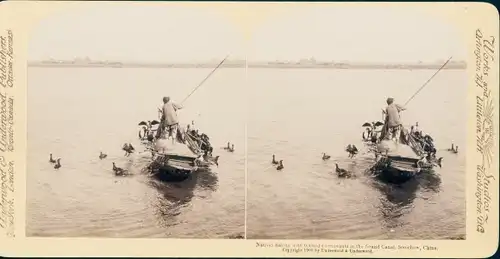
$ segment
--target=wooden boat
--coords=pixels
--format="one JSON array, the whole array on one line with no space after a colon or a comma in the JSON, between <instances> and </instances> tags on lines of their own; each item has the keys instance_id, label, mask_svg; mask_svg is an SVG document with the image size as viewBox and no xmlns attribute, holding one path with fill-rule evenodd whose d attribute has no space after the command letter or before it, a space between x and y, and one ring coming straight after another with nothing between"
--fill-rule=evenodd
<instances>
[{"instance_id":1,"label":"wooden boat","mask_svg":"<svg viewBox=\"0 0 500 259\"><path fill-rule=\"evenodd\" d=\"M427 161L424 159L425 153L415 138L403 130L399 142L397 143L392 140L387 140L381 139L376 149L377 155L377 160L371 170L379 177L386 181L396 183L401 183L409 180L422 172L433 168L434 164L425 162ZM382 134L383 137L386 134Z\"/></svg>"},{"instance_id":2,"label":"wooden boat","mask_svg":"<svg viewBox=\"0 0 500 259\"><path fill-rule=\"evenodd\" d=\"M199 169L198 168L195 163L197 156L193 154L185 144L181 143L176 143L172 145L171 141L163 138L155 140L153 155L153 160L150 166L153 174L162 180L173 181L181 181L186 179L194 172Z\"/></svg>"},{"instance_id":3,"label":"wooden boat","mask_svg":"<svg viewBox=\"0 0 500 259\"><path fill-rule=\"evenodd\" d=\"M213 159L209 156L205 156L206 160L202 159L204 150L198 145L199 141L191 135L178 132L177 141L173 146L170 140L162 138L156 140L153 161L150 166L155 175L162 180L171 181L181 181L190 177L192 173L201 169L208 169L212 164Z\"/></svg>"},{"instance_id":4,"label":"wooden boat","mask_svg":"<svg viewBox=\"0 0 500 259\"><path fill-rule=\"evenodd\" d=\"M185 180L190 177L192 173L198 170L198 168L195 164L195 157L185 156L173 154L166 153L164 154L156 154L153 161L150 166L153 174L162 180L171 181L181 181Z\"/></svg>"},{"instance_id":5,"label":"wooden boat","mask_svg":"<svg viewBox=\"0 0 500 259\"><path fill-rule=\"evenodd\" d=\"M394 155L381 155L375 164L372 168L373 172L380 178L386 181L394 183L400 183L405 182L409 180L421 172L422 168L418 166L420 159L413 158Z\"/></svg>"}]
</instances>

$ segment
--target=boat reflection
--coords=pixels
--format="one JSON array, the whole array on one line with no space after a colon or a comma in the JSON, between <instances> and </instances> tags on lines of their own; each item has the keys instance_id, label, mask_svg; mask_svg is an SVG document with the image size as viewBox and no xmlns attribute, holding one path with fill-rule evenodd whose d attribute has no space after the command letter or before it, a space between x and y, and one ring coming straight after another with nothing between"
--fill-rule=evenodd
<instances>
[{"instance_id":1,"label":"boat reflection","mask_svg":"<svg viewBox=\"0 0 500 259\"><path fill-rule=\"evenodd\" d=\"M431 171L429 172L423 173L401 184L390 184L375 178L371 182L373 187L381 192L379 211L383 219L384 225L387 228L391 230L403 224L399 218L412 212L414 200L417 196L417 191L437 193L440 191L441 180L438 175Z\"/></svg>"},{"instance_id":2,"label":"boat reflection","mask_svg":"<svg viewBox=\"0 0 500 259\"><path fill-rule=\"evenodd\" d=\"M206 190L212 192L216 191L218 186L218 177L212 172L208 170L203 171L197 171L192 173L189 178L181 182L166 182L154 176L150 177L149 181L149 185L156 189L158 192L157 198L152 205L161 225L165 226L169 226L177 224L178 220L176 217L182 214L182 212L185 208L189 207L190 203L195 195L195 190Z\"/></svg>"}]
</instances>

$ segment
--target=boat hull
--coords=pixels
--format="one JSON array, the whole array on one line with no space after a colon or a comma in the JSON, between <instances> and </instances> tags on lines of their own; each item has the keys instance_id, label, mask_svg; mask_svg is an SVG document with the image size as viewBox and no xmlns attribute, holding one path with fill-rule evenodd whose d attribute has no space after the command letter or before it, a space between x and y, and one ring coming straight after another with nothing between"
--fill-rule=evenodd
<instances>
[{"instance_id":1,"label":"boat hull","mask_svg":"<svg viewBox=\"0 0 500 259\"><path fill-rule=\"evenodd\" d=\"M217 157L214 158L207 154L207 150L211 147L209 143L201 141L192 136L186 132L182 134L178 131L176 144L171 141L164 138L158 138L154 143L153 160L150 167L155 176L161 180L170 181L182 181L188 179L192 173L201 169L204 170L208 170L212 164L217 165ZM206 159L200 159L204 157Z\"/></svg>"},{"instance_id":2,"label":"boat hull","mask_svg":"<svg viewBox=\"0 0 500 259\"><path fill-rule=\"evenodd\" d=\"M183 169L168 165L164 165L166 166L162 166L155 171L155 175L159 180L171 182L179 181L183 181L189 178L195 170Z\"/></svg>"},{"instance_id":3,"label":"boat hull","mask_svg":"<svg viewBox=\"0 0 500 259\"><path fill-rule=\"evenodd\" d=\"M372 169L372 171L376 174L378 178L387 182L396 183L403 183L411 179L420 173L422 169L418 167L418 160L409 158L402 157L398 157L384 156L379 159Z\"/></svg>"},{"instance_id":4,"label":"boat hull","mask_svg":"<svg viewBox=\"0 0 500 259\"><path fill-rule=\"evenodd\" d=\"M188 179L192 173L198 170L198 168L195 164L195 158L188 156L165 154L158 154L154 159L151 165L151 168L154 175L161 180L168 181L182 181Z\"/></svg>"}]
</instances>

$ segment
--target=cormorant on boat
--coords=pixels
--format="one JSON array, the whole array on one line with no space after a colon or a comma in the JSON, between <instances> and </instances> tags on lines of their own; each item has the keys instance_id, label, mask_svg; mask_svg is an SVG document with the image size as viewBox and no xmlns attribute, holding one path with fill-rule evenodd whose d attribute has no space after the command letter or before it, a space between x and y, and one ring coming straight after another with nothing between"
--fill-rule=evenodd
<instances>
[{"instance_id":1,"label":"cormorant on boat","mask_svg":"<svg viewBox=\"0 0 500 259\"><path fill-rule=\"evenodd\" d=\"M283 169L284 168L283 164L283 160L281 160L280 159L279 164L276 169L278 170L278 171Z\"/></svg>"},{"instance_id":2,"label":"cormorant on boat","mask_svg":"<svg viewBox=\"0 0 500 259\"><path fill-rule=\"evenodd\" d=\"M364 132L363 131L362 137L364 141L370 141L370 139L371 139L373 135L373 131L372 129L367 127ZM366 136L365 134L366 132Z\"/></svg>"},{"instance_id":3,"label":"cormorant on boat","mask_svg":"<svg viewBox=\"0 0 500 259\"><path fill-rule=\"evenodd\" d=\"M456 154L457 152L458 154L458 146L455 146L455 148L452 152Z\"/></svg>"},{"instance_id":4,"label":"cormorant on boat","mask_svg":"<svg viewBox=\"0 0 500 259\"><path fill-rule=\"evenodd\" d=\"M435 147L434 146L432 137L428 136L430 135L424 135L426 136L414 138L420 145L423 151L427 152L427 153L435 155L435 154L437 151ZM410 142L409 141L410 136L408 134L405 139L406 142Z\"/></svg>"},{"instance_id":5,"label":"cormorant on boat","mask_svg":"<svg viewBox=\"0 0 500 259\"><path fill-rule=\"evenodd\" d=\"M364 127L366 127L367 134L366 137L364 131L363 134L363 140L367 141L371 141L374 143L378 142L376 140L377 138L375 130L377 127L382 126L385 124L377 120L377 122L373 122L371 123L367 122L362 125Z\"/></svg>"},{"instance_id":6,"label":"cormorant on boat","mask_svg":"<svg viewBox=\"0 0 500 259\"><path fill-rule=\"evenodd\" d=\"M430 150L431 152L435 152L436 151L434 147L434 139L429 135L425 135L424 138L424 142L428 144L426 145L428 145L434 150Z\"/></svg>"},{"instance_id":7,"label":"cormorant on boat","mask_svg":"<svg viewBox=\"0 0 500 259\"><path fill-rule=\"evenodd\" d=\"M220 156L212 157L211 156L209 153L209 151L205 150L204 152L203 159L208 162L210 162L214 164L218 167L219 166L218 164L218 160Z\"/></svg>"},{"instance_id":8,"label":"cormorant on boat","mask_svg":"<svg viewBox=\"0 0 500 259\"><path fill-rule=\"evenodd\" d=\"M447 151L451 151L454 152L455 150L454 144L452 142L451 147L452 148L448 148Z\"/></svg>"},{"instance_id":9,"label":"cormorant on boat","mask_svg":"<svg viewBox=\"0 0 500 259\"><path fill-rule=\"evenodd\" d=\"M273 153L272 164L275 165L279 164L279 162L275 160L275 156Z\"/></svg>"},{"instance_id":10,"label":"cormorant on boat","mask_svg":"<svg viewBox=\"0 0 500 259\"><path fill-rule=\"evenodd\" d=\"M56 163L56 160L53 159L52 154L51 152L50 155L49 162L52 163Z\"/></svg>"},{"instance_id":11,"label":"cormorant on boat","mask_svg":"<svg viewBox=\"0 0 500 259\"><path fill-rule=\"evenodd\" d=\"M55 169L59 169L61 166L60 162L61 158L58 158L54 167Z\"/></svg>"},{"instance_id":12,"label":"cormorant on boat","mask_svg":"<svg viewBox=\"0 0 500 259\"><path fill-rule=\"evenodd\" d=\"M202 155L198 155L198 156L195 160L195 164L198 166L209 165L205 163L209 162L207 161L206 161L205 157Z\"/></svg>"},{"instance_id":13,"label":"cormorant on boat","mask_svg":"<svg viewBox=\"0 0 500 259\"><path fill-rule=\"evenodd\" d=\"M231 145L229 141L227 144L227 147L224 147L225 150L230 150L231 149Z\"/></svg>"},{"instance_id":14,"label":"cormorant on boat","mask_svg":"<svg viewBox=\"0 0 500 259\"><path fill-rule=\"evenodd\" d=\"M385 125L383 124L385 123L378 121L377 122L373 122L371 123L367 122L362 125L364 127L371 127L373 129L379 126Z\"/></svg>"},{"instance_id":15,"label":"cormorant on boat","mask_svg":"<svg viewBox=\"0 0 500 259\"><path fill-rule=\"evenodd\" d=\"M160 122L156 120L149 121L149 119L146 123L146 121L142 121L137 125L142 126L143 131L141 135L141 130L139 133L139 138L142 140L146 138L149 140L147 141L152 141L150 135L153 135L152 130L152 126L160 124Z\"/></svg>"},{"instance_id":16,"label":"cormorant on boat","mask_svg":"<svg viewBox=\"0 0 500 259\"><path fill-rule=\"evenodd\" d=\"M219 164L218 166L218 160L220 156L216 156L215 158L210 158L210 159L218 168Z\"/></svg>"},{"instance_id":17,"label":"cormorant on boat","mask_svg":"<svg viewBox=\"0 0 500 259\"><path fill-rule=\"evenodd\" d=\"M102 152L101 150L99 157L101 159L103 159L107 157L107 154L102 153Z\"/></svg>"},{"instance_id":18,"label":"cormorant on boat","mask_svg":"<svg viewBox=\"0 0 500 259\"><path fill-rule=\"evenodd\" d=\"M337 163L335 164L336 166L336 170L335 170L339 177L350 177L350 172L348 172L348 171L344 169L339 167Z\"/></svg>"},{"instance_id":19,"label":"cormorant on boat","mask_svg":"<svg viewBox=\"0 0 500 259\"><path fill-rule=\"evenodd\" d=\"M211 140L209 139L211 138L207 137L209 136L204 133L203 132L200 136L201 139L207 141Z\"/></svg>"},{"instance_id":20,"label":"cormorant on boat","mask_svg":"<svg viewBox=\"0 0 500 259\"><path fill-rule=\"evenodd\" d=\"M420 168L427 169L431 169L435 166L439 166L441 169L442 165L442 161L443 157L441 157L437 159L436 158L433 154L430 153L429 152L425 158L423 158L417 162Z\"/></svg>"},{"instance_id":21,"label":"cormorant on boat","mask_svg":"<svg viewBox=\"0 0 500 259\"><path fill-rule=\"evenodd\" d=\"M208 136L204 133L202 133L197 140L200 148L202 150L211 156L213 151L213 147L211 145L209 140L210 140Z\"/></svg>"},{"instance_id":22,"label":"cormorant on boat","mask_svg":"<svg viewBox=\"0 0 500 259\"><path fill-rule=\"evenodd\" d=\"M432 169L433 165L432 161L429 158L423 157L419 159L416 164L417 167L423 169ZM390 165L390 162L389 163Z\"/></svg>"},{"instance_id":23,"label":"cormorant on boat","mask_svg":"<svg viewBox=\"0 0 500 259\"><path fill-rule=\"evenodd\" d=\"M327 153L323 153L323 157L322 158L323 160L327 160L331 158L331 156L327 155L325 154Z\"/></svg>"},{"instance_id":24,"label":"cormorant on boat","mask_svg":"<svg viewBox=\"0 0 500 259\"><path fill-rule=\"evenodd\" d=\"M438 160L436 162L436 163L441 169L442 165L442 161L443 157L442 157L438 158Z\"/></svg>"}]
</instances>

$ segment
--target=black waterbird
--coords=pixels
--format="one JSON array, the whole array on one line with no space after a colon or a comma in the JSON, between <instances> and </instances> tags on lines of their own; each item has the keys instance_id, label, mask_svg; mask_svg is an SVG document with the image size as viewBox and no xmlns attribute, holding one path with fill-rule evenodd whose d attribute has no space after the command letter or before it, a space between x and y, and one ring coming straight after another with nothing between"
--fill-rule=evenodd
<instances>
[{"instance_id":1,"label":"black waterbird","mask_svg":"<svg viewBox=\"0 0 500 259\"><path fill-rule=\"evenodd\" d=\"M113 170L115 173L115 175L124 175L126 171L127 170L121 169L123 168L116 167L115 162L113 162Z\"/></svg>"},{"instance_id":2,"label":"black waterbird","mask_svg":"<svg viewBox=\"0 0 500 259\"><path fill-rule=\"evenodd\" d=\"M280 159L279 164L276 169L278 170L282 170L284 168L283 164L283 160L281 160Z\"/></svg>"},{"instance_id":3,"label":"black waterbird","mask_svg":"<svg viewBox=\"0 0 500 259\"><path fill-rule=\"evenodd\" d=\"M102 153L102 152L101 150L99 157L101 159L103 159L107 157L107 154Z\"/></svg>"},{"instance_id":4,"label":"black waterbird","mask_svg":"<svg viewBox=\"0 0 500 259\"><path fill-rule=\"evenodd\" d=\"M59 169L61 166L60 162L61 158L58 158L55 165L54 166L55 169Z\"/></svg>"},{"instance_id":5,"label":"black waterbird","mask_svg":"<svg viewBox=\"0 0 500 259\"><path fill-rule=\"evenodd\" d=\"M272 162L270 162L274 165L280 164L279 163L279 162L275 160L275 155L273 154Z\"/></svg>"},{"instance_id":6,"label":"black waterbird","mask_svg":"<svg viewBox=\"0 0 500 259\"><path fill-rule=\"evenodd\" d=\"M52 154L51 152L49 160L50 163L56 163L56 160L53 159Z\"/></svg>"},{"instance_id":7,"label":"black waterbird","mask_svg":"<svg viewBox=\"0 0 500 259\"><path fill-rule=\"evenodd\" d=\"M336 170L335 170L339 177L350 177L350 173L346 170L342 168L339 167L337 163L335 164L336 166Z\"/></svg>"}]
</instances>

